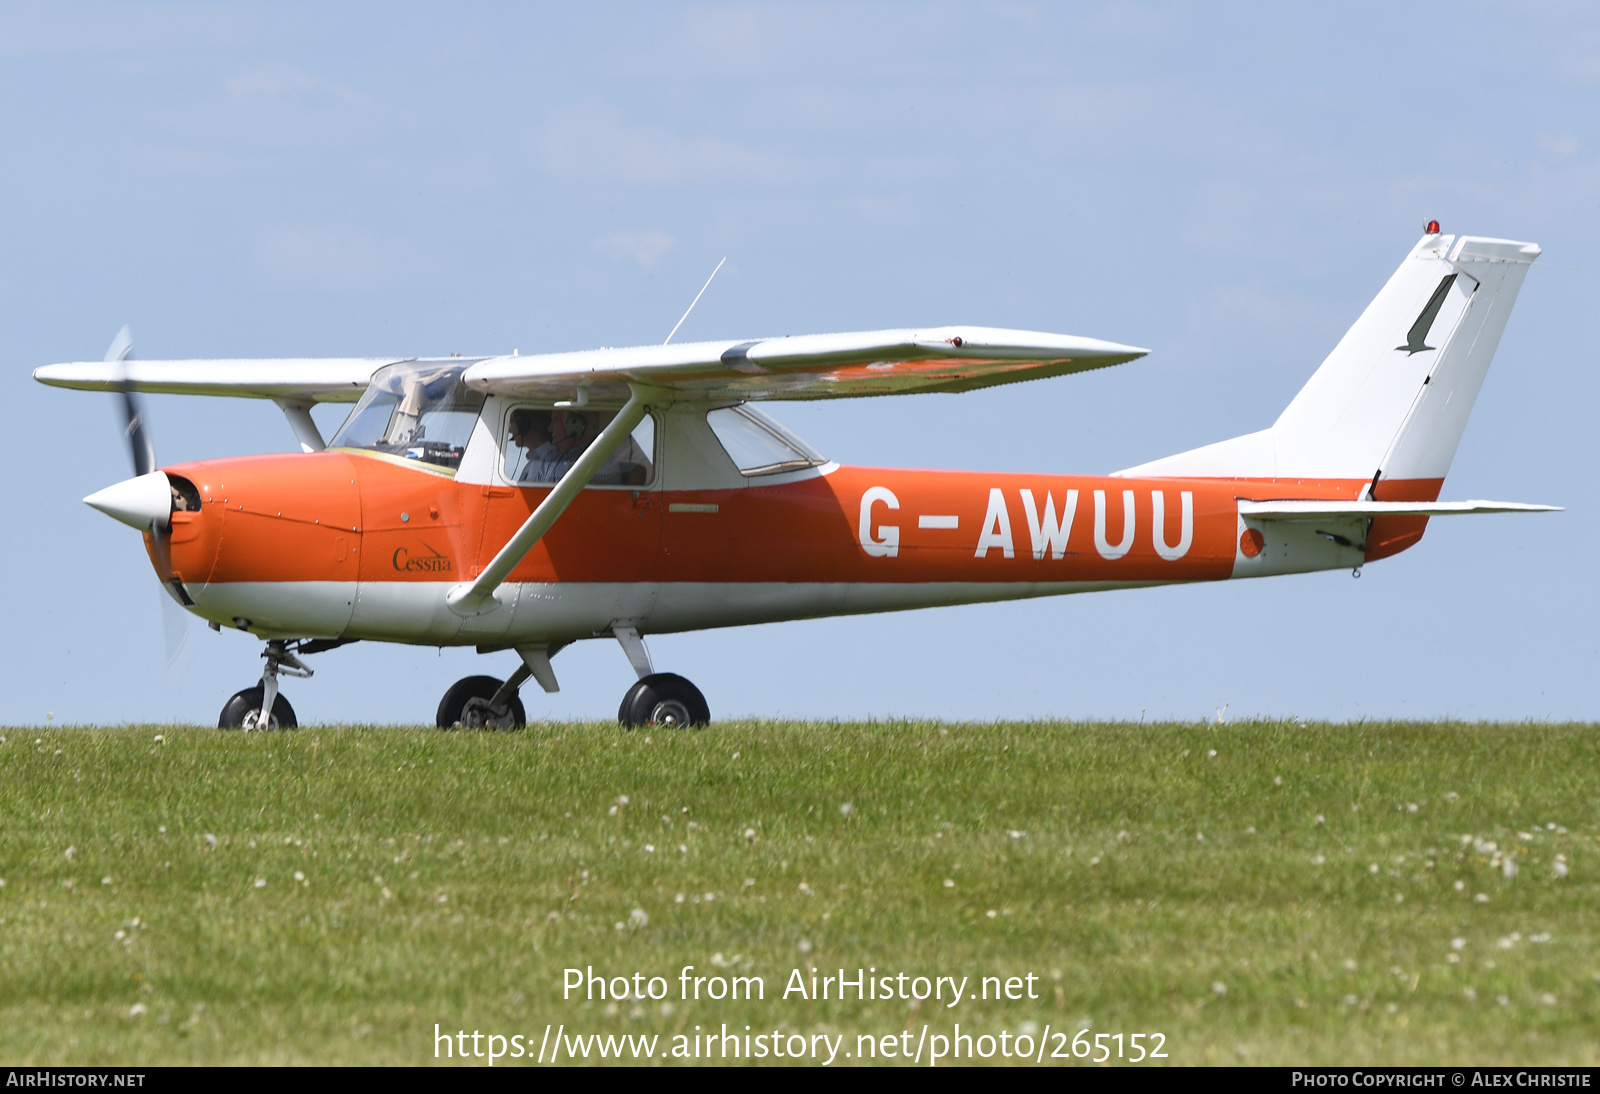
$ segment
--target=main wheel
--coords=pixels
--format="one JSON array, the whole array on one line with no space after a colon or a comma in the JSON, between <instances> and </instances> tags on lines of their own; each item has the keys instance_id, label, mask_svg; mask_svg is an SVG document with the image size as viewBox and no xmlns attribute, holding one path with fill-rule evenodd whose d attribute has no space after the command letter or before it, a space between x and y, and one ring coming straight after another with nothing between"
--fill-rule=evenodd
<instances>
[{"instance_id":1,"label":"main wheel","mask_svg":"<svg viewBox=\"0 0 1600 1094\"><path fill-rule=\"evenodd\" d=\"M688 680L675 674L659 673L641 678L625 695L619 709L618 720L624 727L632 728L650 725L677 728L701 726L710 721L708 704L700 691Z\"/></svg>"},{"instance_id":2,"label":"main wheel","mask_svg":"<svg viewBox=\"0 0 1600 1094\"><path fill-rule=\"evenodd\" d=\"M262 730L292 729L297 727L297 720L292 708L281 692L275 698L267 725L262 726L260 715L264 696L263 687L259 685L234 693L225 705L219 718L218 729Z\"/></svg>"},{"instance_id":3,"label":"main wheel","mask_svg":"<svg viewBox=\"0 0 1600 1094\"><path fill-rule=\"evenodd\" d=\"M459 680L448 689L441 701L437 710L436 723L442 729L468 728L487 728L505 730L521 728L526 722L525 710L518 696L512 695L507 711L497 717L489 709L489 702L502 686L503 681L489 676L473 676Z\"/></svg>"}]
</instances>

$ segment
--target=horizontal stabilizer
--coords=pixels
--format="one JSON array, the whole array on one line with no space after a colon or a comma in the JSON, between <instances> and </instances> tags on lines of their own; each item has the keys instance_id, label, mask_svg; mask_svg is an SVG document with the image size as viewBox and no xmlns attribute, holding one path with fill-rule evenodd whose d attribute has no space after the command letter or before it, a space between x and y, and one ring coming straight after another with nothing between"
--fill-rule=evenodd
<instances>
[{"instance_id":1,"label":"horizontal stabilizer","mask_svg":"<svg viewBox=\"0 0 1600 1094\"><path fill-rule=\"evenodd\" d=\"M1386 516L1441 516L1465 514L1528 512L1560 512L1562 507L1536 504L1473 500L1451 502L1279 500L1263 501L1240 500L1239 507L1240 516L1261 520L1284 521L1299 521Z\"/></svg>"}]
</instances>

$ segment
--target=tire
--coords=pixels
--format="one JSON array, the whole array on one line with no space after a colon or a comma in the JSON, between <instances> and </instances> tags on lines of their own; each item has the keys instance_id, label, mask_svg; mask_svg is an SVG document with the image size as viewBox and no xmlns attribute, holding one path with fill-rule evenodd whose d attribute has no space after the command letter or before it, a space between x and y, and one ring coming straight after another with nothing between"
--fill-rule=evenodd
<instances>
[{"instance_id":1,"label":"tire","mask_svg":"<svg viewBox=\"0 0 1600 1094\"><path fill-rule=\"evenodd\" d=\"M506 715L498 720L490 716L487 710L487 703L502 686L503 681L489 676L471 676L458 681L447 690L438 707L435 724L441 729L476 728L511 730L522 728L526 722L525 710L519 696L512 695Z\"/></svg>"},{"instance_id":2,"label":"tire","mask_svg":"<svg viewBox=\"0 0 1600 1094\"><path fill-rule=\"evenodd\" d=\"M275 730L297 728L296 716L291 706L281 692L275 697L268 725L264 727L259 725L259 715L264 695L263 688L259 685L235 693L224 706L218 721L218 729Z\"/></svg>"},{"instance_id":3,"label":"tire","mask_svg":"<svg viewBox=\"0 0 1600 1094\"><path fill-rule=\"evenodd\" d=\"M675 674L659 673L643 677L626 692L619 709L618 720L626 729L648 726L668 726L676 728L700 727L710 722L709 707L702 693L688 680Z\"/></svg>"}]
</instances>

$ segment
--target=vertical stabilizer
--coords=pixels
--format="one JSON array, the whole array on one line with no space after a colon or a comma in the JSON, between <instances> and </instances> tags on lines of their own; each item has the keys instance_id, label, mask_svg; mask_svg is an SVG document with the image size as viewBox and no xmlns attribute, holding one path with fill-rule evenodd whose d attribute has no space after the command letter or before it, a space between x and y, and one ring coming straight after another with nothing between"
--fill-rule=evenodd
<instances>
[{"instance_id":1,"label":"vertical stabilizer","mask_svg":"<svg viewBox=\"0 0 1600 1094\"><path fill-rule=\"evenodd\" d=\"M1540 253L1538 245L1470 236L1454 237L1433 233L1425 235L1271 428L1119 472L1139 476L1393 481L1407 480L1432 499L1447 471L1527 270Z\"/></svg>"}]
</instances>

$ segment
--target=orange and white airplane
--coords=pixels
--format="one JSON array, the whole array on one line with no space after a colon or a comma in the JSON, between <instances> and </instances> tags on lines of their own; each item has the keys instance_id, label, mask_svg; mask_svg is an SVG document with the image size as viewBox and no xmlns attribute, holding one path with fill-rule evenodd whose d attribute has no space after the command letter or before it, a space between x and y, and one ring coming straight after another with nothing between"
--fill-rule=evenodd
<instances>
[{"instance_id":1,"label":"orange and white airplane","mask_svg":"<svg viewBox=\"0 0 1600 1094\"><path fill-rule=\"evenodd\" d=\"M1359 567L1415 545L1432 515L1551 510L1553 506L1436 499L1537 245L1441 233L1436 221L1271 428L1104 476L943 472L842 466L825 458L753 406L754 402L964 391L1122 364L1146 350L1075 336L960 326L471 358L130 361L125 332L104 361L40 367L34 378L59 387L123 392L137 474L84 500L144 533L147 552L170 596L217 628L235 628L266 640L262 682L229 698L218 724L247 729L293 727L296 716L278 689L279 674L310 675L299 657L357 640L516 651L523 663L508 680L471 676L448 689L436 713L439 726L519 727L526 716L517 692L529 678L556 692L551 658L572 641L615 638L638 676L618 711L622 725L706 723L708 703L688 679L654 670L641 636L714 627L1145 586ZM272 398L283 410L305 452L184 463L157 470L134 392ZM325 444L308 410L323 401L356 403L340 430Z\"/></svg>"}]
</instances>

